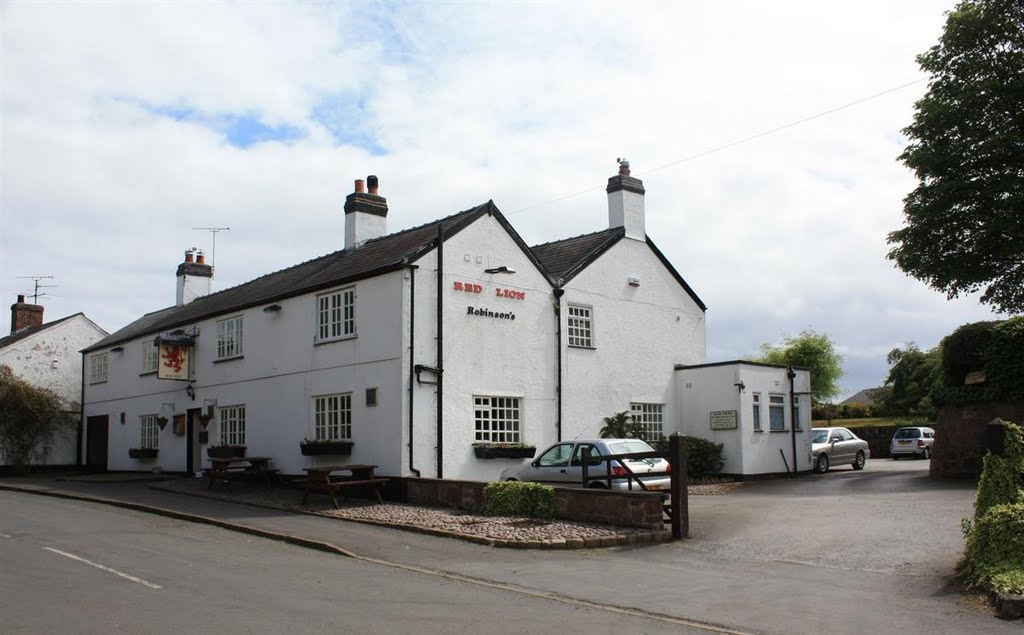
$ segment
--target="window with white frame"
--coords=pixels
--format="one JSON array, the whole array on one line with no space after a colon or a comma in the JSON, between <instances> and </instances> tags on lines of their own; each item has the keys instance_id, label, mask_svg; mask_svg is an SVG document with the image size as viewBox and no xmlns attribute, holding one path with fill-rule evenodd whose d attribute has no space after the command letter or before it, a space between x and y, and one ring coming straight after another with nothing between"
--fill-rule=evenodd
<instances>
[{"instance_id":1,"label":"window with white frame","mask_svg":"<svg viewBox=\"0 0 1024 635\"><path fill-rule=\"evenodd\" d=\"M770 431L785 431L785 400L783 395L769 395L769 413Z\"/></svg>"},{"instance_id":2,"label":"window with white frame","mask_svg":"<svg viewBox=\"0 0 1024 635\"><path fill-rule=\"evenodd\" d=\"M314 397L314 424L316 440L334 441L351 439L352 418L351 393L328 395Z\"/></svg>"},{"instance_id":3,"label":"window with white frame","mask_svg":"<svg viewBox=\"0 0 1024 635\"><path fill-rule=\"evenodd\" d=\"M151 415L143 415L140 417L141 431L140 448L148 448L157 449L159 440L159 428L156 414Z\"/></svg>"},{"instance_id":4,"label":"window with white frame","mask_svg":"<svg viewBox=\"0 0 1024 635\"><path fill-rule=\"evenodd\" d=\"M593 348L593 327L592 320L593 316L591 307L575 305L568 305L568 326L567 330L568 338L568 346L575 347Z\"/></svg>"},{"instance_id":5,"label":"window with white frame","mask_svg":"<svg viewBox=\"0 0 1024 635\"><path fill-rule=\"evenodd\" d=\"M90 358L90 383L100 383L108 381L108 353L103 353L94 355Z\"/></svg>"},{"instance_id":6,"label":"window with white frame","mask_svg":"<svg viewBox=\"0 0 1024 635\"><path fill-rule=\"evenodd\" d=\"M648 441L655 441L663 438L663 414L664 404L652 403L640 403L634 402L630 404L630 413L633 420L641 425Z\"/></svg>"},{"instance_id":7,"label":"window with white frame","mask_svg":"<svg viewBox=\"0 0 1024 635\"><path fill-rule=\"evenodd\" d=\"M151 341L151 342L142 342L143 361L142 359L142 372L147 373L156 372L158 369L158 359L159 355L157 343Z\"/></svg>"},{"instance_id":8,"label":"window with white frame","mask_svg":"<svg viewBox=\"0 0 1024 635\"><path fill-rule=\"evenodd\" d=\"M474 396L475 442L517 443L521 441L520 429L521 399L517 397L479 396Z\"/></svg>"},{"instance_id":9,"label":"window with white frame","mask_svg":"<svg viewBox=\"0 0 1024 635\"><path fill-rule=\"evenodd\" d=\"M342 289L317 296L317 341L326 341L355 336L355 288Z\"/></svg>"},{"instance_id":10,"label":"window with white frame","mask_svg":"<svg viewBox=\"0 0 1024 635\"><path fill-rule=\"evenodd\" d=\"M243 352L243 320L242 315L217 322L217 359L224 359L242 356Z\"/></svg>"},{"instance_id":11,"label":"window with white frame","mask_svg":"<svg viewBox=\"0 0 1024 635\"><path fill-rule=\"evenodd\" d=\"M222 407L219 409L220 435L220 441L221 445L245 445L246 440L245 425L245 405L233 406Z\"/></svg>"},{"instance_id":12,"label":"window with white frame","mask_svg":"<svg viewBox=\"0 0 1024 635\"><path fill-rule=\"evenodd\" d=\"M761 416L761 395L758 393L753 393L753 429L758 432L762 431Z\"/></svg>"}]
</instances>

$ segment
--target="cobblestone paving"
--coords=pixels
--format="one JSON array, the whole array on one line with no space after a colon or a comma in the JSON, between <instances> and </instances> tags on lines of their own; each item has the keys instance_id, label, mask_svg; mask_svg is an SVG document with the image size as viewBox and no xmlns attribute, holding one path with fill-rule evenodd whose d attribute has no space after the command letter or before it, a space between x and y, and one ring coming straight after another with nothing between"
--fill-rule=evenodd
<instances>
[{"instance_id":1,"label":"cobblestone paving","mask_svg":"<svg viewBox=\"0 0 1024 635\"><path fill-rule=\"evenodd\" d=\"M266 489L258 485L234 483L229 490L220 484L208 491L206 479L181 479L151 484L152 488L222 500L404 529L465 540L498 547L547 549L590 548L656 542L668 539L671 532L569 521L485 516L457 510L392 503L377 504L370 501L346 499L341 508L334 509L324 496L312 497L308 506L301 505L302 491L282 488ZM690 486L689 495L711 495L724 494L743 485L738 482Z\"/></svg>"}]
</instances>

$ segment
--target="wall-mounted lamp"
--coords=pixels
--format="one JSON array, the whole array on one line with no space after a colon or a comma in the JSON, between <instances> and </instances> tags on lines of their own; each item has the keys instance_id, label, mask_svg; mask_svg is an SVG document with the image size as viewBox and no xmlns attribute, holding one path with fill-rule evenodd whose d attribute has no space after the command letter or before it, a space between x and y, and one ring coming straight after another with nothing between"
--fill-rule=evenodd
<instances>
[{"instance_id":1,"label":"wall-mounted lamp","mask_svg":"<svg viewBox=\"0 0 1024 635\"><path fill-rule=\"evenodd\" d=\"M125 347L121 346L116 346L112 348L111 347L111 352L123 352Z\"/></svg>"},{"instance_id":2,"label":"wall-mounted lamp","mask_svg":"<svg viewBox=\"0 0 1024 635\"><path fill-rule=\"evenodd\" d=\"M190 383L186 386L185 391L189 398L194 401L196 393L193 385Z\"/></svg>"},{"instance_id":3,"label":"wall-mounted lamp","mask_svg":"<svg viewBox=\"0 0 1024 635\"><path fill-rule=\"evenodd\" d=\"M502 265L502 266L485 269L484 272L489 274L502 273L513 274L517 272L515 270L507 266Z\"/></svg>"},{"instance_id":4,"label":"wall-mounted lamp","mask_svg":"<svg viewBox=\"0 0 1024 635\"><path fill-rule=\"evenodd\" d=\"M282 307L278 304L273 304L263 307L262 311L268 313L277 312L281 311Z\"/></svg>"},{"instance_id":5,"label":"wall-mounted lamp","mask_svg":"<svg viewBox=\"0 0 1024 635\"><path fill-rule=\"evenodd\" d=\"M436 385L437 381L425 381L421 379L421 373L426 372L434 374L436 376L440 376L442 372L441 369L420 364L416 364L414 367L417 383L420 384Z\"/></svg>"},{"instance_id":6,"label":"wall-mounted lamp","mask_svg":"<svg viewBox=\"0 0 1024 635\"><path fill-rule=\"evenodd\" d=\"M742 380L738 382L733 385L737 387L739 393L742 393L745 389L745 385L743 381Z\"/></svg>"}]
</instances>

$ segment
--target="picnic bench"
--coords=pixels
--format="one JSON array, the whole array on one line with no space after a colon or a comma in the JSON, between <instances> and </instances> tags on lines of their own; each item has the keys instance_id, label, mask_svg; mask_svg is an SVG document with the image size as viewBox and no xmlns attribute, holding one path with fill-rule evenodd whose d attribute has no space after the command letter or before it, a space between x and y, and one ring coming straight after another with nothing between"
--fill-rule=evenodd
<instances>
[{"instance_id":1,"label":"picnic bench","mask_svg":"<svg viewBox=\"0 0 1024 635\"><path fill-rule=\"evenodd\" d=\"M310 493L314 491L329 494L336 509L338 505L337 495L341 493L344 501L343 490L350 487L362 486L371 487L376 495L379 503L383 503L380 490L390 479L375 477L374 470L379 466L373 465L354 464L350 465L335 465L304 468L307 473L307 479L301 483L306 490L301 503L306 505ZM347 477L339 474L344 472L348 473Z\"/></svg>"},{"instance_id":2,"label":"picnic bench","mask_svg":"<svg viewBox=\"0 0 1024 635\"><path fill-rule=\"evenodd\" d=\"M241 477L262 477L267 488L272 486L271 477L279 470L269 467L270 457L245 457L209 458L212 467L204 469L204 474L209 478L208 490L212 489L214 482L220 480L227 484L230 490L230 480Z\"/></svg>"}]
</instances>

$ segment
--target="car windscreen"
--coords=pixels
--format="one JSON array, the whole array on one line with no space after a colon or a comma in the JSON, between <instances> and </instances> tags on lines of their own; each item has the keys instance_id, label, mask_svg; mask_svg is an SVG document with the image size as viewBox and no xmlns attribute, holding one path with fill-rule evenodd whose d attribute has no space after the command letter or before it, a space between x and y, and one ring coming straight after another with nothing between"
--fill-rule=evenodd
<instances>
[{"instance_id":1,"label":"car windscreen","mask_svg":"<svg viewBox=\"0 0 1024 635\"><path fill-rule=\"evenodd\" d=\"M812 434L812 443L818 444L827 442L828 434L828 430L815 430Z\"/></svg>"},{"instance_id":2,"label":"car windscreen","mask_svg":"<svg viewBox=\"0 0 1024 635\"><path fill-rule=\"evenodd\" d=\"M921 430L917 428L903 428L898 430L895 434L895 438L900 439L904 439L921 438Z\"/></svg>"},{"instance_id":3,"label":"car windscreen","mask_svg":"<svg viewBox=\"0 0 1024 635\"><path fill-rule=\"evenodd\" d=\"M655 451L646 442L639 440L628 440L626 441L621 441L608 444L611 453L616 455L623 454L627 454L647 452Z\"/></svg>"}]
</instances>

